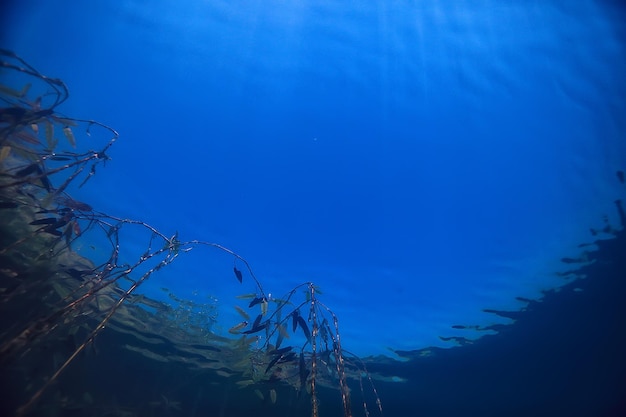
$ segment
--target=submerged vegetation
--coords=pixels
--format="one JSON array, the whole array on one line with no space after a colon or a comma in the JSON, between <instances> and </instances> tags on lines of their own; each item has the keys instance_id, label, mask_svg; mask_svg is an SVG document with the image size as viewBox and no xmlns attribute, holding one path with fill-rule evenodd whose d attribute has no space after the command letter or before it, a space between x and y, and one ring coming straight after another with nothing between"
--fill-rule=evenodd
<instances>
[{"instance_id":1,"label":"submerged vegetation","mask_svg":"<svg viewBox=\"0 0 626 417\"><path fill-rule=\"evenodd\" d=\"M119 136L114 129L96 121L71 118L59 113L58 108L70 95L63 81L45 76L11 51L0 50L0 69L3 81L0 93L0 369L17 385L12 412L17 415L58 415L72 409L72 415L171 415L191 407L162 393L149 399L135 398L120 404L91 392L64 393L57 382L81 360L99 361L103 354L96 342L110 332L129 339L122 347L151 362L182 366L204 374L207 379L224 378L244 395L249 391L265 404L278 406L286 389L294 393L289 401L307 401L307 413L314 417L321 415L319 399L322 390L339 391L335 396L344 416L353 416L352 391L360 395L359 413L382 415L382 405L365 364L343 348L337 315L319 299L320 289L312 282L303 283L279 299L267 294L247 261L235 252L214 242L181 239L176 232L170 237L147 223L106 214L70 196L71 190L85 185L109 159L107 153ZM137 294L137 288L163 268L191 252L206 249L219 252L232 258L232 285L252 285L253 290L238 297L236 310L242 321L227 326L228 334L213 333L211 326L217 319L213 303L197 304L170 294L174 306ZM125 232L146 237L144 251L133 257L125 241ZM115 383L124 385L124 376L119 375Z\"/></svg>"}]
</instances>

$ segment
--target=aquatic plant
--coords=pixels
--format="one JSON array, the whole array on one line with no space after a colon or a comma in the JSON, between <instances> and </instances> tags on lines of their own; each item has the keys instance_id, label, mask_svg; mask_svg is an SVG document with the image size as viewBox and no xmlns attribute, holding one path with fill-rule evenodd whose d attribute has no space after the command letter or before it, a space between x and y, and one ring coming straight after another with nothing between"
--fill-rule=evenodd
<instances>
[{"instance_id":1,"label":"aquatic plant","mask_svg":"<svg viewBox=\"0 0 626 417\"><path fill-rule=\"evenodd\" d=\"M371 375L361 360L343 348L337 315L317 298L321 291L313 282L306 282L294 288L280 299L267 294L244 257L219 244L198 240L181 240L177 233L170 236L142 221L121 218L100 212L86 203L72 199L71 187L83 187L109 159L107 152L119 136L113 128L93 120L76 119L59 114L58 107L69 98L69 90L61 80L43 75L14 53L0 49L0 68L7 83L0 86L0 224L2 231L0 245L0 306L6 318L26 304L38 306L29 315L0 323L0 365L32 361L34 352L67 339L81 338L64 359L55 358L55 370L16 411L17 415L26 415L82 352L95 347L95 339L108 327L127 330L138 327L175 325L171 336L194 341L180 350L193 350L195 357L215 359L225 345L237 355L229 359L232 372L216 371L239 377L238 387L251 387L257 395L276 404L277 392L273 385L265 395L259 389L261 383L288 384L297 390L298 396L309 395L311 416L319 417L319 391L322 386L338 387L344 416L352 416L350 381L358 381L364 415L370 416L363 382L369 385L378 414L382 415L382 406ZM228 329L230 338L210 333L192 334L191 328L201 329L203 324L190 323L190 314L174 314L159 303L135 293L137 288L157 272L188 252L204 248L217 250L233 258L233 284L251 282L255 291L237 298L245 305L235 307L243 320ZM146 248L142 254L128 260L123 253L125 232L134 228L146 234ZM179 407L178 403L163 396L150 406ZM158 354L145 349L128 346L147 357L156 358ZM82 150L83 142L93 144L103 142L99 150ZM194 305L172 296L176 302L193 311ZM215 320L210 305L203 320ZM93 398L85 393L85 403L92 406ZM206 350L197 346L198 339L207 344ZM202 359L197 359L198 368L203 368ZM90 256L85 255L85 247L91 248ZM57 140L60 131L65 141Z\"/></svg>"}]
</instances>

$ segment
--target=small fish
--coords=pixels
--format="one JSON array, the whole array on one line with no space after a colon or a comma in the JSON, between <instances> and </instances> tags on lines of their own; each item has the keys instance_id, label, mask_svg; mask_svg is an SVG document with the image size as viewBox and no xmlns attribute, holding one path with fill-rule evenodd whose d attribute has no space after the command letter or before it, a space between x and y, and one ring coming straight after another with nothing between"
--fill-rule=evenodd
<instances>
[{"instance_id":1,"label":"small fish","mask_svg":"<svg viewBox=\"0 0 626 417\"><path fill-rule=\"evenodd\" d=\"M620 183L624 184L625 182L625 175L623 171L620 170L616 173L618 178L620 182Z\"/></svg>"},{"instance_id":2,"label":"small fish","mask_svg":"<svg viewBox=\"0 0 626 417\"><path fill-rule=\"evenodd\" d=\"M234 272L236 276L236 277L241 284L243 279L242 274L242 272L235 267L233 267Z\"/></svg>"}]
</instances>

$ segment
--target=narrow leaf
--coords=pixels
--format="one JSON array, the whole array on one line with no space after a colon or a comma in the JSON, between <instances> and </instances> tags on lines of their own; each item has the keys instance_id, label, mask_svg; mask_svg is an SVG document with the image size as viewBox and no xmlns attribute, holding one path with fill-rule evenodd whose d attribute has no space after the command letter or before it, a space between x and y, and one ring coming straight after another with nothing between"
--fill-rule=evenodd
<instances>
[{"instance_id":1,"label":"narrow leaf","mask_svg":"<svg viewBox=\"0 0 626 417\"><path fill-rule=\"evenodd\" d=\"M82 234L80 226L78 222L76 221L74 221L73 224L73 231L76 236L80 236Z\"/></svg>"},{"instance_id":2,"label":"narrow leaf","mask_svg":"<svg viewBox=\"0 0 626 417\"><path fill-rule=\"evenodd\" d=\"M235 306L235 308L237 311L244 319L249 320L250 318L250 317L246 311L240 307L239 306Z\"/></svg>"},{"instance_id":3,"label":"narrow leaf","mask_svg":"<svg viewBox=\"0 0 626 417\"><path fill-rule=\"evenodd\" d=\"M46 141L49 150L54 150L58 141L55 140L53 136L54 134L54 126L51 122L46 120L45 125L45 133Z\"/></svg>"},{"instance_id":4,"label":"narrow leaf","mask_svg":"<svg viewBox=\"0 0 626 417\"><path fill-rule=\"evenodd\" d=\"M247 293L249 294L244 294L236 296L235 298L240 299L252 299L256 297L256 294L254 293Z\"/></svg>"},{"instance_id":5,"label":"narrow leaf","mask_svg":"<svg viewBox=\"0 0 626 417\"><path fill-rule=\"evenodd\" d=\"M10 153L11 149L9 146L3 146L0 151L0 162L1 162L6 158L7 158Z\"/></svg>"},{"instance_id":6,"label":"narrow leaf","mask_svg":"<svg viewBox=\"0 0 626 417\"><path fill-rule=\"evenodd\" d=\"M40 180L42 184L47 191L50 192L52 188L50 181L47 176L44 175L40 177Z\"/></svg>"},{"instance_id":7,"label":"narrow leaf","mask_svg":"<svg viewBox=\"0 0 626 417\"><path fill-rule=\"evenodd\" d=\"M283 357L280 355L278 355L271 361L270 362L266 368L265 373L266 375L270 369Z\"/></svg>"},{"instance_id":8,"label":"narrow leaf","mask_svg":"<svg viewBox=\"0 0 626 417\"><path fill-rule=\"evenodd\" d=\"M302 329L307 340L310 340L311 336L308 326L302 316L299 316L298 319L298 323L299 325Z\"/></svg>"},{"instance_id":9,"label":"narrow leaf","mask_svg":"<svg viewBox=\"0 0 626 417\"><path fill-rule=\"evenodd\" d=\"M232 327L228 330L229 333L234 334L239 334L241 329L243 329L249 323L246 321L244 321Z\"/></svg>"},{"instance_id":10,"label":"narrow leaf","mask_svg":"<svg viewBox=\"0 0 626 417\"><path fill-rule=\"evenodd\" d=\"M276 403L277 399L277 394L275 389L271 389L270 391L270 395L271 403L274 404Z\"/></svg>"},{"instance_id":11,"label":"narrow leaf","mask_svg":"<svg viewBox=\"0 0 626 417\"><path fill-rule=\"evenodd\" d=\"M75 120L68 118L59 117L55 115L52 115L51 118L58 123L60 123L66 126L77 126L78 124Z\"/></svg>"},{"instance_id":12,"label":"narrow leaf","mask_svg":"<svg viewBox=\"0 0 626 417\"><path fill-rule=\"evenodd\" d=\"M275 349L267 353L270 355L281 356L291 351L294 348L291 346L286 347L281 349Z\"/></svg>"},{"instance_id":13,"label":"narrow leaf","mask_svg":"<svg viewBox=\"0 0 626 417\"><path fill-rule=\"evenodd\" d=\"M22 92L11 88L7 86L3 85L0 84L0 93L3 93L10 96L17 98L21 98L22 96Z\"/></svg>"},{"instance_id":14,"label":"narrow leaf","mask_svg":"<svg viewBox=\"0 0 626 417\"><path fill-rule=\"evenodd\" d=\"M252 326L252 328L253 328L257 327L260 323L262 318L262 316L261 314L257 316Z\"/></svg>"},{"instance_id":15,"label":"narrow leaf","mask_svg":"<svg viewBox=\"0 0 626 417\"><path fill-rule=\"evenodd\" d=\"M20 132L15 133L15 136L27 143L34 145L41 145L40 141L37 138L30 134L24 131Z\"/></svg>"},{"instance_id":16,"label":"narrow leaf","mask_svg":"<svg viewBox=\"0 0 626 417\"><path fill-rule=\"evenodd\" d=\"M249 307L250 308L257 304L262 303L260 302L264 301L264 298L258 297L256 297L250 302Z\"/></svg>"},{"instance_id":17,"label":"narrow leaf","mask_svg":"<svg viewBox=\"0 0 626 417\"><path fill-rule=\"evenodd\" d=\"M233 267L234 272L236 277L241 284L242 282L242 272L235 267Z\"/></svg>"},{"instance_id":18,"label":"narrow leaf","mask_svg":"<svg viewBox=\"0 0 626 417\"><path fill-rule=\"evenodd\" d=\"M279 332L276 339L275 346L276 349L279 349L284 339L283 335Z\"/></svg>"},{"instance_id":19,"label":"narrow leaf","mask_svg":"<svg viewBox=\"0 0 626 417\"><path fill-rule=\"evenodd\" d=\"M263 401L264 400L264 396L260 390L256 389L254 391L255 395L256 394L259 399Z\"/></svg>"},{"instance_id":20,"label":"narrow leaf","mask_svg":"<svg viewBox=\"0 0 626 417\"><path fill-rule=\"evenodd\" d=\"M42 218L44 219L39 219L31 222L28 224L32 225L36 225L53 224L57 223L58 219L54 218Z\"/></svg>"},{"instance_id":21,"label":"narrow leaf","mask_svg":"<svg viewBox=\"0 0 626 417\"><path fill-rule=\"evenodd\" d=\"M19 97L21 98L25 97L32 85L31 83L27 83L22 89L19 94L20 94Z\"/></svg>"},{"instance_id":22,"label":"narrow leaf","mask_svg":"<svg viewBox=\"0 0 626 417\"><path fill-rule=\"evenodd\" d=\"M51 234L55 236L60 237L64 234L58 230L57 230L51 226L47 226L43 231L43 232Z\"/></svg>"},{"instance_id":23,"label":"narrow leaf","mask_svg":"<svg viewBox=\"0 0 626 417\"><path fill-rule=\"evenodd\" d=\"M250 330L243 332L243 334L252 334L260 331L266 328L268 324L268 321L264 322L266 323L261 324L262 315L259 315L255 320Z\"/></svg>"},{"instance_id":24,"label":"narrow leaf","mask_svg":"<svg viewBox=\"0 0 626 417\"><path fill-rule=\"evenodd\" d=\"M41 171L37 163L34 163L18 171L14 174L18 177L23 177L33 173L38 172L40 173Z\"/></svg>"},{"instance_id":25,"label":"narrow leaf","mask_svg":"<svg viewBox=\"0 0 626 417\"><path fill-rule=\"evenodd\" d=\"M289 334L285 325L281 324L278 325L278 330L280 334L281 335L285 338L290 338Z\"/></svg>"},{"instance_id":26,"label":"narrow leaf","mask_svg":"<svg viewBox=\"0 0 626 417\"><path fill-rule=\"evenodd\" d=\"M304 356L303 352L300 353L299 362L299 368L300 386L300 390L304 387L305 387L306 382L309 372L306 368L305 363Z\"/></svg>"},{"instance_id":27,"label":"narrow leaf","mask_svg":"<svg viewBox=\"0 0 626 417\"><path fill-rule=\"evenodd\" d=\"M266 322L256 327L253 326L253 328L247 331L243 332L243 334L251 334L256 333L263 330L267 327L268 323L269 322Z\"/></svg>"},{"instance_id":28,"label":"narrow leaf","mask_svg":"<svg viewBox=\"0 0 626 417\"><path fill-rule=\"evenodd\" d=\"M297 328L298 318L300 315L298 310L294 310L292 314L292 330L294 333Z\"/></svg>"},{"instance_id":29,"label":"narrow leaf","mask_svg":"<svg viewBox=\"0 0 626 417\"><path fill-rule=\"evenodd\" d=\"M67 247L71 252L71 242L72 234L74 229L73 224L76 221L71 221L66 227L63 233Z\"/></svg>"}]
</instances>

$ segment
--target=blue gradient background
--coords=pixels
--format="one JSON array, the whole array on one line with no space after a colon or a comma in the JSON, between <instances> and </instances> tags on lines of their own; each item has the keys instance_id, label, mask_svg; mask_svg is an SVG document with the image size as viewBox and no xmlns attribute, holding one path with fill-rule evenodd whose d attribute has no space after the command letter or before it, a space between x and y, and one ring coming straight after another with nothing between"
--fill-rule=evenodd
<instances>
[{"instance_id":1,"label":"blue gradient background","mask_svg":"<svg viewBox=\"0 0 626 417\"><path fill-rule=\"evenodd\" d=\"M428 346L450 346L438 336L479 337L481 333L450 328L454 324L483 325L508 322L501 317L482 312L483 308L516 310L525 307L516 297L539 298L544 290L566 283L555 273L568 269L558 260L581 255L577 244L590 241L589 227L602 228L602 215L617 225L613 203L622 193L613 173L626 165L626 51L623 12L617 2L595 1L396 1L346 2L328 1L23 1L3 6L1 47L14 50L44 74L64 79L72 95L60 110L70 116L95 119L112 126L122 135L109 154L114 159L83 188L71 191L74 196L109 214L146 221L169 235L218 242L247 258L267 291L278 297L302 281L315 281L323 291L322 301L339 315L344 347L358 354L393 354L389 349L417 349ZM214 295L220 302L220 324L213 331L222 332L236 322L233 296L248 291L235 281L230 260L195 250L141 287L146 294L164 299L163 286L182 297ZM145 240L128 238L141 251Z\"/></svg>"}]
</instances>

